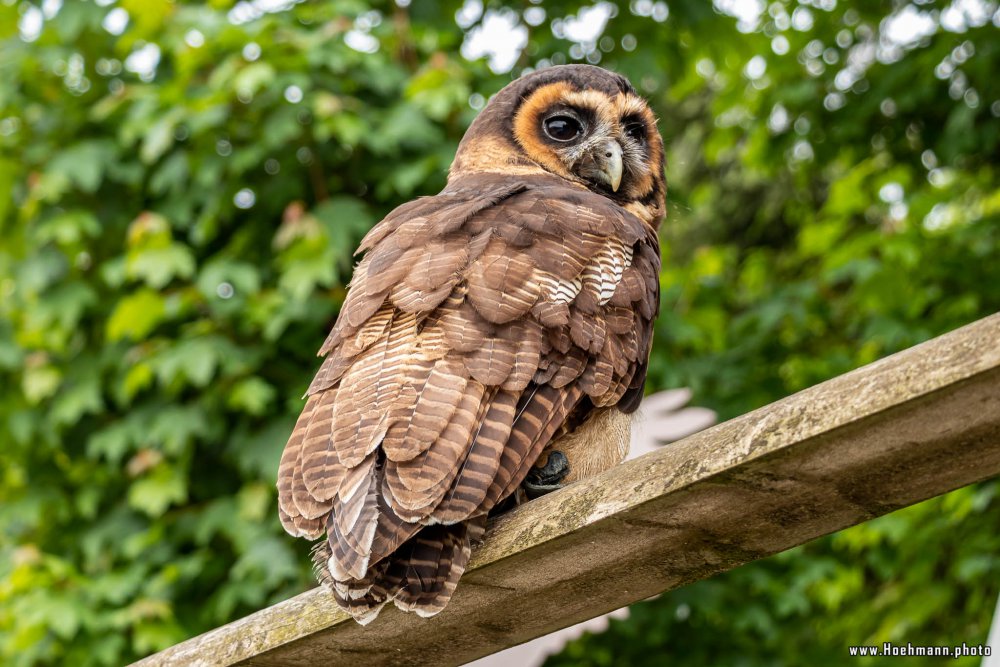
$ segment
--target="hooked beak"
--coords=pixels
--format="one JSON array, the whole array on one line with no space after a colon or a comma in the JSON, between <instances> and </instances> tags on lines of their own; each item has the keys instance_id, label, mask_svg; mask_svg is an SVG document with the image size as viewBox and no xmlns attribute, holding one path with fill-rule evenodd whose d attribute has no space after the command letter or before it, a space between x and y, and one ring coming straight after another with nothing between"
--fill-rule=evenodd
<instances>
[{"instance_id":1,"label":"hooked beak","mask_svg":"<svg viewBox=\"0 0 1000 667\"><path fill-rule=\"evenodd\" d=\"M619 188L623 173L623 164L622 149L618 141L610 140L597 146L594 150L593 157L598 169L599 178L609 185L615 193Z\"/></svg>"}]
</instances>

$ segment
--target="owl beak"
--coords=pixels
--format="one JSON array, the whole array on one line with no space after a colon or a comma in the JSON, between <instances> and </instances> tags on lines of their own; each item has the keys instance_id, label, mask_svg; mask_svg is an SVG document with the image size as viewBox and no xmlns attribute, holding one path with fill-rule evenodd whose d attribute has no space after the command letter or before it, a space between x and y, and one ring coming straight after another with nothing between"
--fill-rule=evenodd
<instances>
[{"instance_id":1,"label":"owl beak","mask_svg":"<svg viewBox=\"0 0 1000 667\"><path fill-rule=\"evenodd\" d=\"M619 143L613 140L610 140L599 145L595 151L595 160L599 168L602 179L616 192L619 188L623 173L623 164L622 149Z\"/></svg>"}]
</instances>

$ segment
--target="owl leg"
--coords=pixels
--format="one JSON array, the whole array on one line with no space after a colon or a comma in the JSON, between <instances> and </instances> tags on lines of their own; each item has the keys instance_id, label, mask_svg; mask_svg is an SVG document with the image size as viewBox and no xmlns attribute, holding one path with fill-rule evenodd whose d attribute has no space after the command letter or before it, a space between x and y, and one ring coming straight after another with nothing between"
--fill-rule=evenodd
<instances>
[{"instance_id":1,"label":"owl leg","mask_svg":"<svg viewBox=\"0 0 1000 667\"><path fill-rule=\"evenodd\" d=\"M548 453L547 459L544 465L533 467L529 472L522 484L528 497L532 499L563 487L562 480L568 475L570 470L568 458L561 451L553 450Z\"/></svg>"}]
</instances>

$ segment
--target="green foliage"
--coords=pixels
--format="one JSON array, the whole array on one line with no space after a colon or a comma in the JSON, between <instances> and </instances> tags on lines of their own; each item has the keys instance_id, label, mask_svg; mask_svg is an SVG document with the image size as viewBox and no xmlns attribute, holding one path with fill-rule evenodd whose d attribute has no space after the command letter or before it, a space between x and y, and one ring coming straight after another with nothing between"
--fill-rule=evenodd
<instances>
[{"instance_id":1,"label":"green foliage","mask_svg":"<svg viewBox=\"0 0 1000 667\"><path fill-rule=\"evenodd\" d=\"M311 585L306 544L285 536L277 523L274 478L277 460L350 277L353 250L367 229L396 204L440 189L459 138L483 99L510 78L456 54L465 36L454 21L460 2L396 4L350 0L295 4L268 14L249 3L126 0L106 7L90 2L30 3L0 4L0 516L0 663L119 665L289 596ZM549 2L514 69L589 58L629 75L655 105L669 149L670 215L664 227L663 305L651 368L650 387L691 386L700 402L730 417L1000 309L1000 194L997 185L1000 44L993 25L937 32L874 58L889 7L840 2L833 11L775 2L752 33L700 2L654 3L622 5L595 43L573 43L559 18L578 13L581 3ZM894 640L946 644L983 641L1000 573L997 484L966 489L634 607L633 619L573 645L554 663L607 665L666 661L743 665L840 663L848 644Z\"/></svg>"}]
</instances>

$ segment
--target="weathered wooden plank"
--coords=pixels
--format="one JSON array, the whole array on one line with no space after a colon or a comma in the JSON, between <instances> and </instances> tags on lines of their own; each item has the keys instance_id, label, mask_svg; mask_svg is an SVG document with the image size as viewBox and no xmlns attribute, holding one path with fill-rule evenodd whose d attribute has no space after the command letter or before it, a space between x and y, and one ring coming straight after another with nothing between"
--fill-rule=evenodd
<instances>
[{"instance_id":1,"label":"weathered wooden plank","mask_svg":"<svg viewBox=\"0 0 1000 667\"><path fill-rule=\"evenodd\" d=\"M327 594L317 588L137 662L141 665L328 665L357 661L365 664L436 665L460 664L657 593L707 577L956 488L1000 474L1000 318L997 314L718 426L521 507L495 523L475 556L449 608L432 620L386 608L377 620L363 629L338 612Z\"/></svg>"}]
</instances>

